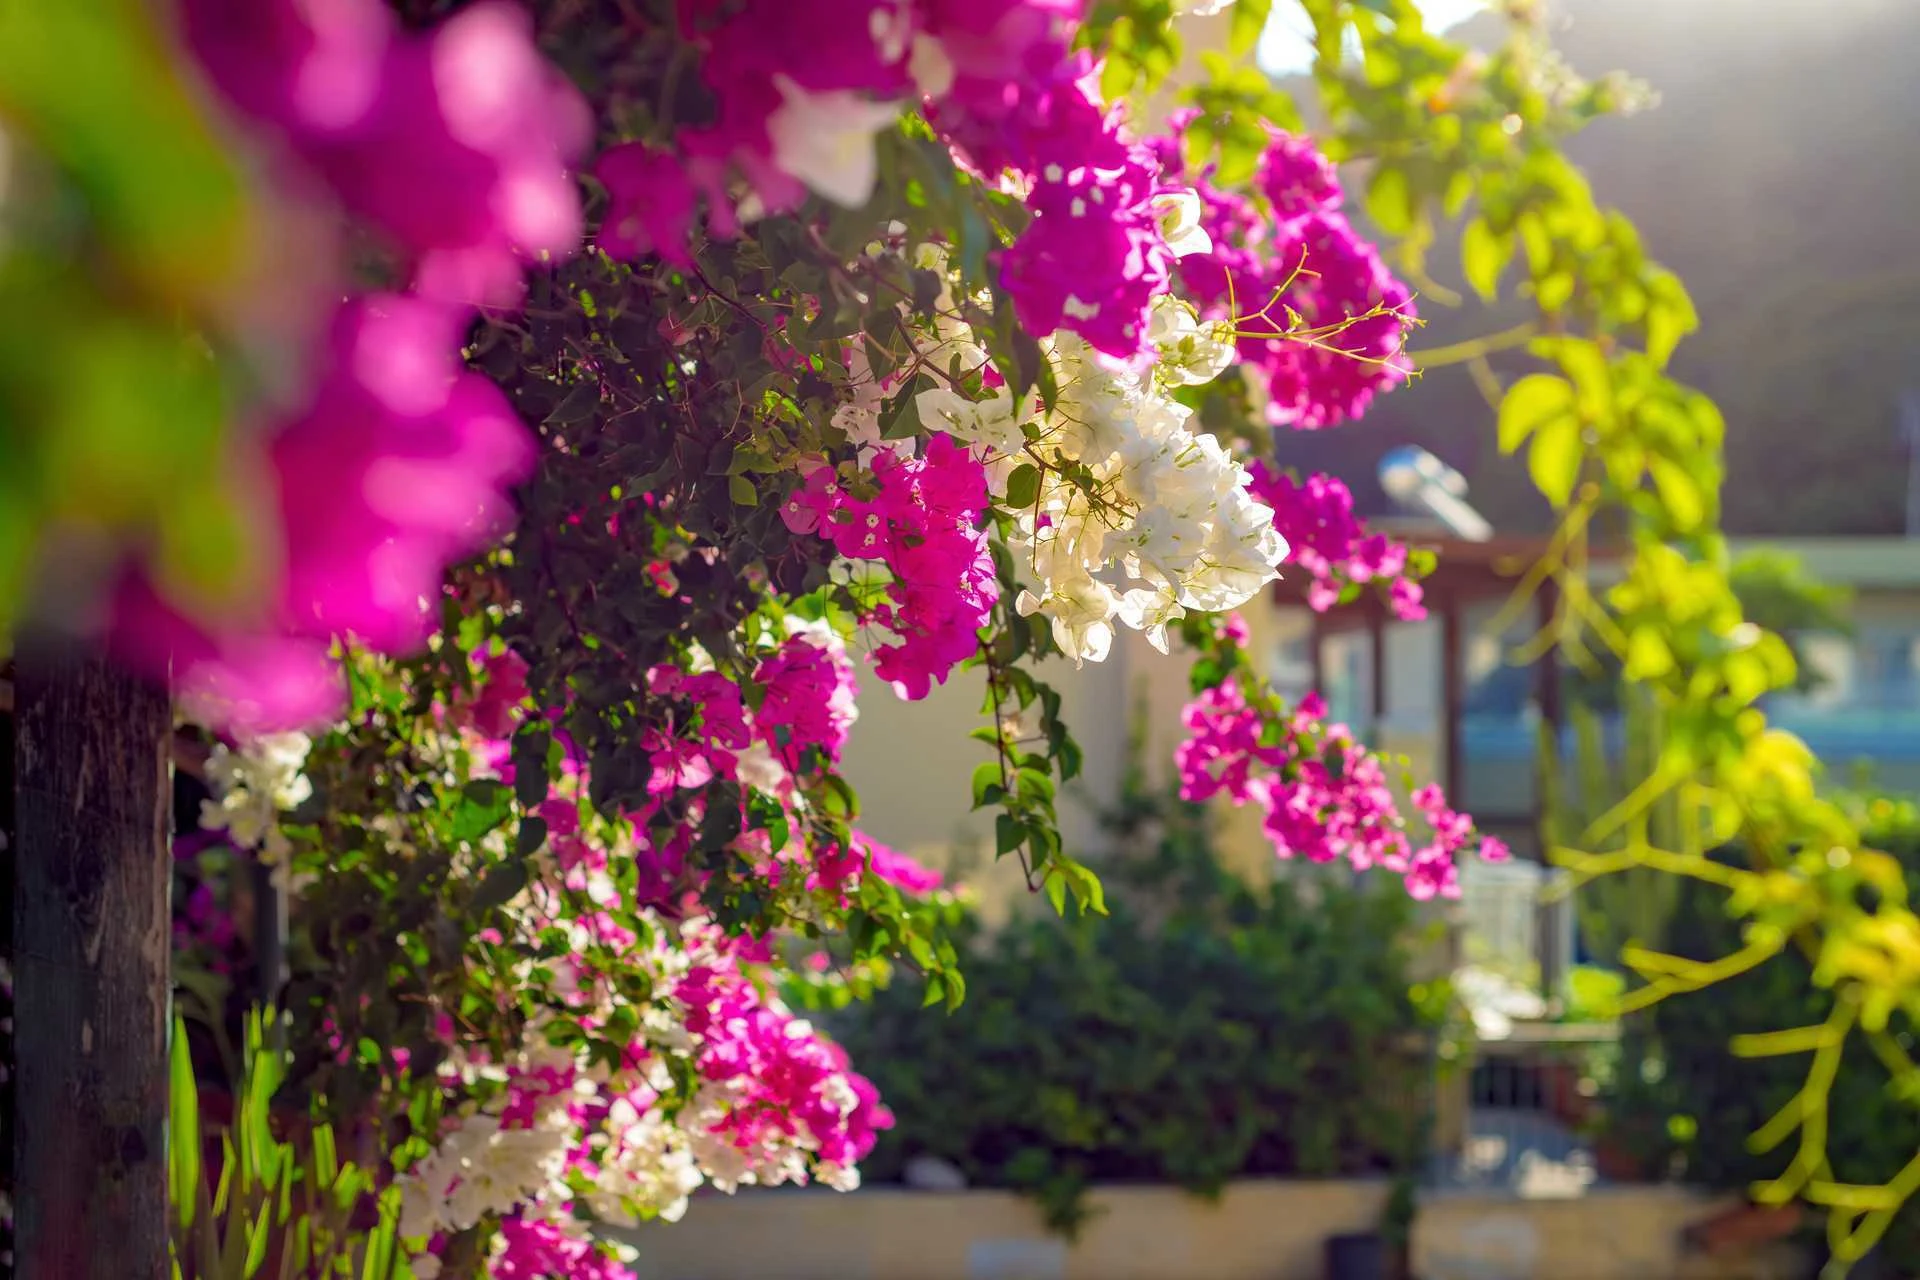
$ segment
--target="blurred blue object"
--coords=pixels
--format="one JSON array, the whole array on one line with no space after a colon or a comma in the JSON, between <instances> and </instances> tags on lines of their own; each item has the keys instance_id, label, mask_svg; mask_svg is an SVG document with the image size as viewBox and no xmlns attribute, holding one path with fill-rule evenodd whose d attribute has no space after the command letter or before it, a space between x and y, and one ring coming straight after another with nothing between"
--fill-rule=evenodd
<instances>
[{"instance_id":1,"label":"blurred blue object","mask_svg":"<svg viewBox=\"0 0 1920 1280\"><path fill-rule=\"evenodd\" d=\"M1463 476L1429 452L1414 445L1394 449L1382 457L1378 470L1379 481L1387 495L1407 513L1433 517L1453 536L1466 541L1481 542L1492 538L1492 526L1464 500L1468 488Z\"/></svg>"}]
</instances>

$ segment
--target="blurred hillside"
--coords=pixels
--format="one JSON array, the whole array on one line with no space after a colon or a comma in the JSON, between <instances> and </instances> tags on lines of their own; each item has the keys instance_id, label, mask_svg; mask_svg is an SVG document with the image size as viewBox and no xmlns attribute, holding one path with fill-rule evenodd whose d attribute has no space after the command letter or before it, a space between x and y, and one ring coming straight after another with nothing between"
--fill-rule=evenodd
<instances>
[{"instance_id":1,"label":"blurred hillside","mask_svg":"<svg viewBox=\"0 0 1920 1280\"><path fill-rule=\"evenodd\" d=\"M1703 325L1676 356L1676 375L1713 395L1729 419L1726 528L1742 534L1882 534L1902 532L1908 454L1897 433L1899 396L1920 386L1920 186L1920 3L1915 0L1556 0L1553 39L1575 67L1589 75L1620 68L1650 83L1660 100L1651 111L1594 125L1569 147L1602 201L1619 207L1638 224L1650 253L1678 272L1695 297ZM1369 511L1385 506L1372 474L1380 454L1400 442L1419 443L1464 471L1473 487L1472 500L1501 528L1539 527L1546 513L1518 466L1494 453L1490 411L1463 370L1451 367L1388 396L1359 427L1284 441L1288 460L1343 476ZM1458 310L1425 299L1416 348L1434 348L1503 328L1523 312L1488 312L1469 297ZM1455 236L1443 234L1430 266L1437 281L1456 287ZM1484 16L1452 32L1478 45L1498 39L1499 21ZM1494 366L1510 375L1524 356Z\"/></svg>"}]
</instances>

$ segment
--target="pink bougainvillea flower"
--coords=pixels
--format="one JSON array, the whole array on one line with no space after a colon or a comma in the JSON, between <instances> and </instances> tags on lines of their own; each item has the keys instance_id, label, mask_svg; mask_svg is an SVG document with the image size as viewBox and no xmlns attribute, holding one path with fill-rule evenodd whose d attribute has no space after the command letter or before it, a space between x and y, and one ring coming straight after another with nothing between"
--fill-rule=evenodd
<instances>
[{"instance_id":1,"label":"pink bougainvillea flower","mask_svg":"<svg viewBox=\"0 0 1920 1280\"><path fill-rule=\"evenodd\" d=\"M160 598L140 574L130 576L115 605L112 647L148 670L173 672L184 694L227 709L223 717L254 730L301 727L336 711L343 688L327 654L334 637L345 635L382 650L403 651L423 644L434 621L427 604L438 597L444 565L484 544L511 511L504 490L524 477L533 459L533 441L494 383L463 368L458 358L459 312L427 299L382 294L349 302L336 313L328 355L309 404L269 437L268 454L279 514L279 590L269 606L227 618L190 618Z\"/></svg>"}]
</instances>

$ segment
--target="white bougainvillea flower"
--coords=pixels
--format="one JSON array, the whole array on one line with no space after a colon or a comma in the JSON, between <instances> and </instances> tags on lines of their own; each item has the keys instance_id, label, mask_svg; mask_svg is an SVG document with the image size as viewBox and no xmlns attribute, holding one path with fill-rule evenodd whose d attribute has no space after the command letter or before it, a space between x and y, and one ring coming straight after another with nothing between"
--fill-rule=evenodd
<instances>
[{"instance_id":1,"label":"white bougainvillea flower","mask_svg":"<svg viewBox=\"0 0 1920 1280\"><path fill-rule=\"evenodd\" d=\"M930 427L947 431L963 441L985 445L999 453L1008 455L1018 452L1024 443L1023 423L1037 412L1037 399L1031 392L1016 405L1011 391L1003 385L981 401L970 400L946 387L934 387L916 394L915 401L921 421Z\"/></svg>"},{"instance_id":2,"label":"white bougainvillea flower","mask_svg":"<svg viewBox=\"0 0 1920 1280\"><path fill-rule=\"evenodd\" d=\"M1158 299L1150 316L1148 337L1156 352L1156 377L1167 386L1198 385L1213 381L1230 366L1235 356L1230 326L1220 321L1202 323L1188 304L1169 296Z\"/></svg>"},{"instance_id":3,"label":"white bougainvillea flower","mask_svg":"<svg viewBox=\"0 0 1920 1280\"><path fill-rule=\"evenodd\" d=\"M1213 246L1211 238L1201 223L1201 205L1197 193L1190 189L1180 189L1155 195L1151 202L1164 242L1175 257L1211 252Z\"/></svg>"},{"instance_id":4,"label":"white bougainvillea flower","mask_svg":"<svg viewBox=\"0 0 1920 1280\"><path fill-rule=\"evenodd\" d=\"M1164 587L1156 590L1132 588L1120 597L1118 616L1126 625L1140 631L1152 646L1163 654L1170 653L1167 627L1184 617L1187 611L1172 595L1171 591Z\"/></svg>"},{"instance_id":5,"label":"white bougainvillea flower","mask_svg":"<svg viewBox=\"0 0 1920 1280\"><path fill-rule=\"evenodd\" d=\"M878 103L846 91L811 93L784 76L774 77L784 103L767 121L776 166L825 198L850 209L864 206L873 194L878 174L875 135L892 126L901 111L898 103Z\"/></svg>"}]
</instances>

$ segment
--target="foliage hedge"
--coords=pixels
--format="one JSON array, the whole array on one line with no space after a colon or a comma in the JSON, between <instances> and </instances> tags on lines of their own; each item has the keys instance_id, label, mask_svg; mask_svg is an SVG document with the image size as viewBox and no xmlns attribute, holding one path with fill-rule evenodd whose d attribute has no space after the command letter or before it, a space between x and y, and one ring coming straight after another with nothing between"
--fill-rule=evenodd
<instances>
[{"instance_id":1,"label":"foliage hedge","mask_svg":"<svg viewBox=\"0 0 1920 1280\"><path fill-rule=\"evenodd\" d=\"M1792 1099L1806 1078L1806 1057L1739 1058L1728 1050L1732 1037L1820 1023L1827 1016L1832 996L1813 984L1810 960L1792 947L1786 953L1740 976L1662 1003L1629 1022L1623 1041L1622 1068L1609 1114L1609 1136L1622 1151L1649 1172L1672 1173L1690 1182L1735 1190L1780 1175L1794 1157L1794 1140L1764 1154L1750 1150L1747 1139ZM1890 1178L1920 1152L1920 1100L1896 1097L1867 1044L1857 1038L1847 1045L1831 1094L1829 1146L1835 1180L1871 1184ZM1739 922L1727 915L1725 893L1687 880L1663 942L1664 950L1693 959L1716 959L1740 947ZM1850 798L1866 844L1900 859L1911 886L1920 886L1920 806L1909 800ZM1899 1276L1920 1276L1920 1205L1910 1201L1881 1244L1882 1267ZM1897 1014L1889 1030L1914 1053L1912 1025ZM1744 862L1736 851L1721 856Z\"/></svg>"},{"instance_id":2,"label":"foliage hedge","mask_svg":"<svg viewBox=\"0 0 1920 1280\"><path fill-rule=\"evenodd\" d=\"M904 982L843 1013L834 1033L871 1075L898 1118L864 1167L869 1180L896 1179L914 1156L938 1157L960 1168L972 1186L1010 1188L1038 1198L1051 1227L1071 1234L1085 1218L1085 1192L1093 1183L1166 1182L1208 1195L1239 1177L1333 1177L1409 1171L1420 1148L1433 1037L1446 1003L1444 988L1409 982L1412 906L1399 884L1345 886L1314 875L1256 890L1214 865L1200 815L1168 805L1149 853L1101 866L1111 894L1109 918L1021 918L990 935L972 924L966 1002L947 1017L925 1015L920 991Z\"/></svg>"}]
</instances>

